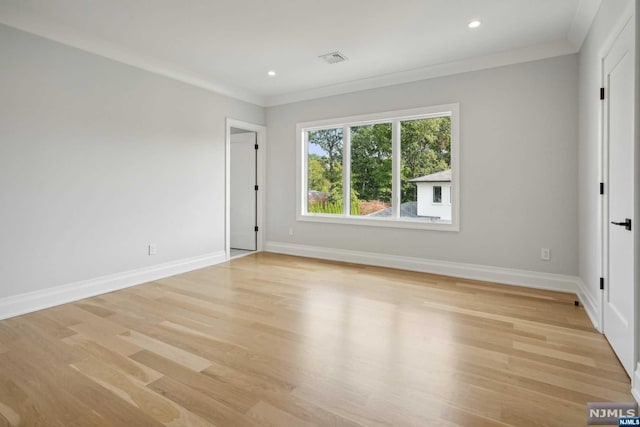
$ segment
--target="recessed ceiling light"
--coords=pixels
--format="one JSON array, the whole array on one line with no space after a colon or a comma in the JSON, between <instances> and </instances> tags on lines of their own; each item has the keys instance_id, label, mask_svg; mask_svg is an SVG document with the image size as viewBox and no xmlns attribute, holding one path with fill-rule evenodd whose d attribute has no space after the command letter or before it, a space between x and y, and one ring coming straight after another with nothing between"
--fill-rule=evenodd
<instances>
[{"instance_id":1,"label":"recessed ceiling light","mask_svg":"<svg viewBox=\"0 0 640 427\"><path fill-rule=\"evenodd\" d=\"M276 71L272 70L271 70L267 72L267 75L271 77L277 76L276 75Z\"/></svg>"},{"instance_id":2,"label":"recessed ceiling light","mask_svg":"<svg viewBox=\"0 0 640 427\"><path fill-rule=\"evenodd\" d=\"M472 20L474 21L469 22L468 27L472 29L478 28L481 24L481 21L477 20Z\"/></svg>"}]
</instances>

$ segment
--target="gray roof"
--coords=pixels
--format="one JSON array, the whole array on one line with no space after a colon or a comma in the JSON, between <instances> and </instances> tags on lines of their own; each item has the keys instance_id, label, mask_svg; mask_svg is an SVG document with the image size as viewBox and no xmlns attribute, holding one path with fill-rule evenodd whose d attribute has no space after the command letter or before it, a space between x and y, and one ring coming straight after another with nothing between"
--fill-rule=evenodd
<instances>
[{"instance_id":1,"label":"gray roof","mask_svg":"<svg viewBox=\"0 0 640 427\"><path fill-rule=\"evenodd\" d=\"M417 217L417 201L413 201L409 202L401 203L400 207L401 217ZM390 217L392 214L392 208L390 207L371 214L368 216L375 217Z\"/></svg>"},{"instance_id":2,"label":"gray roof","mask_svg":"<svg viewBox=\"0 0 640 427\"><path fill-rule=\"evenodd\" d=\"M451 182L451 169L443 171L424 176L412 179L409 182L415 183L420 182Z\"/></svg>"}]
</instances>

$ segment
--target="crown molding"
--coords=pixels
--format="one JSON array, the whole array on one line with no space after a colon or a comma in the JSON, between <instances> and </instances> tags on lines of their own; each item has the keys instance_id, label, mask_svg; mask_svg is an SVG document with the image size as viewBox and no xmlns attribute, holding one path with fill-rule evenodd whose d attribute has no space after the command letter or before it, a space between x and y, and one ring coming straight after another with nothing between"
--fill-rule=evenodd
<instances>
[{"instance_id":1,"label":"crown molding","mask_svg":"<svg viewBox=\"0 0 640 427\"><path fill-rule=\"evenodd\" d=\"M177 64L165 61L127 49L105 40L44 19L35 15L25 13L0 3L0 23L12 28L26 32L103 57L141 69L222 95L261 106L265 103L263 98L243 89L218 83L208 77L186 70Z\"/></svg>"},{"instance_id":2,"label":"crown molding","mask_svg":"<svg viewBox=\"0 0 640 427\"><path fill-rule=\"evenodd\" d=\"M185 69L178 64L165 61L119 46L105 40L46 19L31 13L26 13L21 9L0 3L0 23L10 27L61 43L94 54L222 95L264 107L269 107L400 84L498 67L576 53L588 32L601 0L581 0L569 35L573 41L565 40L452 62L433 65L416 69L386 74L315 88L306 89L278 95L262 96L251 91L218 82L211 78Z\"/></svg>"},{"instance_id":3,"label":"crown molding","mask_svg":"<svg viewBox=\"0 0 640 427\"><path fill-rule=\"evenodd\" d=\"M316 88L288 93L289 94L270 96L266 97L266 106L270 107L325 97L366 90L407 83L434 78L493 68L571 54L578 52L573 44L565 40L535 46L452 62L434 65L416 69L382 75Z\"/></svg>"},{"instance_id":4,"label":"crown molding","mask_svg":"<svg viewBox=\"0 0 640 427\"><path fill-rule=\"evenodd\" d=\"M568 40L572 43L576 50L580 50L596 16L602 1L600 0L580 0L579 4L570 29L567 35Z\"/></svg>"}]
</instances>

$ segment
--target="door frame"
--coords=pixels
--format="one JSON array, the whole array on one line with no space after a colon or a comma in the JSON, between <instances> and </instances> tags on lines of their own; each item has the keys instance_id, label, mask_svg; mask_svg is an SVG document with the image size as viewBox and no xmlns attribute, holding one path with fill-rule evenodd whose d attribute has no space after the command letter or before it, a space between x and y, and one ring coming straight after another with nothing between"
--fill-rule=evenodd
<instances>
[{"instance_id":1,"label":"door frame","mask_svg":"<svg viewBox=\"0 0 640 427\"><path fill-rule=\"evenodd\" d=\"M600 219L599 223L600 269L600 276L605 280L605 286L608 286L608 252L609 236L608 229L609 221L608 202L608 187L609 161L608 156L609 150L608 141L605 134L607 129L605 124L607 108L604 101L600 101L599 138L599 182L604 184L604 193L600 198L599 215ZM632 1L628 6L613 27L598 53L598 57L600 61L600 87L605 88L605 59L612 49L615 43L625 28L635 16ZM597 329L600 333L604 333L604 290L600 290L599 294L597 318L598 322ZM637 300L634 313L640 306ZM637 174L638 161L636 157L636 176ZM638 130L636 125L636 139L638 136ZM637 202L637 188L635 196ZM636 102L636 110L639 103ZM639 236L634 232L634 236ZM636 357L638 353L636 349Z\"/></svg>"},{"instance_id":2,"label":"door frame","mask_svg":"<svg viewBox=\"0 0 640 427\"><path fill-rule=\"evenodd\" d=\"M599 214L600 218L599 224L600 256L600 277L604 278L605 286L609 286L609 192L608 186L609 168L609 142L606 134L607 130L606 120L607 109L604 101L600 101L599 137L599 182L604 183L604 193L600 198ZM619 37L627 25L637 25L636 12L631 1L628 6L617 21L598 54L600 61L600 83L602 88L606 87L606 80L605 59L611 51ZM636 291L634 305L634 323L636 332L633 337L634 361L634 373L631 378L632 386L632 393L637 401L640 402L640 365L639 361L640 351L639 347L640 343L637 335L640 330L640 317L638 311L640 307L640 292ZM634 181L638 182L640 171L640 121L637 114L640 110L639 81L638 56L640 46L636 43L635 51L636 71L635 82L636 86L635 111L636 120L634 132L636 144L634 168ZM605 330L604 319L605 290L600 290L598 297L598 331L603 334ZM640 259L640 235L637 225L633 230L634 248L636 259L635 265L639 265ZM635 224L639 224L640 213L637 209L640 205L639 190L637 184L634 189L635 212L632 220ZM633 274L636 290L640 288L640 271L637 267ZM636 27L636 35L640 29ZM605 99L609 94L605 92Z\"/></svg>"},{"instance_id":3,"label":"door frame","mask_svg":"<svg viewBox=\"0 0 640 427\"><path fill-rule=\"evenodd\" d=\"M638 403L640 403L640 339L638 336L640 329L640 266L640 233L640 229L637 224L640 224L640 189L638 184L640 181L640 69L640 0L636 0L634 9L631 15L631 19L635 19L635 101L634 109L635 121L635 158L634 179L636 184L634 197L635 207L634 216L633 220L636 225L634 233L634 248L636 257L635 262L636 267L635 278L636 299L634 307L636 331L636 337L634 337L635 351L635 370L632 379L632 394Z\"/></svg>"},{"instance_id":4,"label":"door frame","mask_svg":"<svg viewBox=\"0 0 640 427\"><path fill-rule=\"evenodd\" d=\"M258 228L256 252L262 251L264 244L265 213L266 193L266 152L267 142L266 127L261 125L234 119L227 117L225 128L226 132L225 145L225 249L226 259L230 260L230 200L231 144L231 128L237 128L249 131L256 132L256 142L259 147L257 154L257 170L256 176L258 185L257 210L257 216L256 220Z\"/></svg>"}]
</instances>

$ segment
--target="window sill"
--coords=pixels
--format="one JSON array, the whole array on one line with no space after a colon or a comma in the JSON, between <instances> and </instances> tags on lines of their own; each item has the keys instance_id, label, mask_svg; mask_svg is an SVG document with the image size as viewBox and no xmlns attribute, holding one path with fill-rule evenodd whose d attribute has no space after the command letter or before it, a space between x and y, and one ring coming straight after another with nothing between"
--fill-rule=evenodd
<instances>
[{"instance_id":1,"label":"window sill","mask_svg":"<svg viewBox=\"0 0 640 427\"><path fill-rule=\"evenodd\" d=\"M375 227L415 229L440 231L459 232L459 228L458 224L450 223L440 223L426 220L414 219L396 219L363 217L359 217L340 215L307 214L303 215L298 214L296 220L303 222L330 223L331 224L352 225Z\"/></svg>"}]
</instances>

